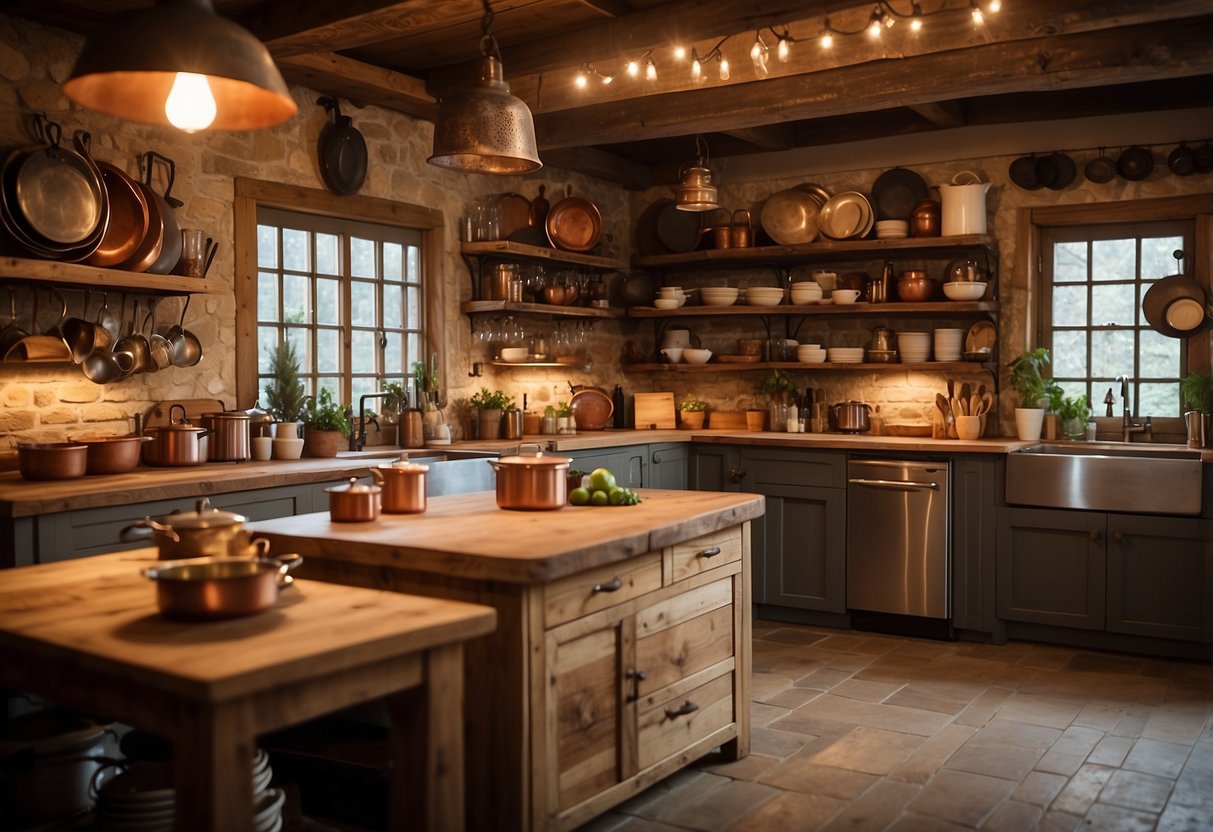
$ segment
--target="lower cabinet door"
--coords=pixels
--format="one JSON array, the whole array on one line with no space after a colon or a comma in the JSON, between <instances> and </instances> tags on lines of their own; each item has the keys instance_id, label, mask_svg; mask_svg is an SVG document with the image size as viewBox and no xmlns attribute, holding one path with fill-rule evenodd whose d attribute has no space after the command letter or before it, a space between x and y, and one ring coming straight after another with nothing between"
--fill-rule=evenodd
<instances>
[{"instance_id":1,"label":"lower cabinet door","mask_svg":"<svg viewBox=\"0 0 1213 832\"><path fill-rule=\"evenodd\" d=\"M1009 508L1000 508L997 560L997 611L999 617L1007 620L1097 630L1105 629L1105 587L1106 583L1105 544L1106 517L1103 513Z\"/></svg>"},{"instance_id":2,"label":"lower cabinet door","mask_svg":"<svg viewBox=\"0 0 1213 832\"><path fill-rule=\"evenodd\" d=\"M755 602L818 611L844 613L846 606L845 490L816 487L801 487L795 496L766 495L766 514L755 525L753 551L762 561L762 586L755 585ZM756 582L760 571L755 567Z\"/></svg>"}]
</instances>

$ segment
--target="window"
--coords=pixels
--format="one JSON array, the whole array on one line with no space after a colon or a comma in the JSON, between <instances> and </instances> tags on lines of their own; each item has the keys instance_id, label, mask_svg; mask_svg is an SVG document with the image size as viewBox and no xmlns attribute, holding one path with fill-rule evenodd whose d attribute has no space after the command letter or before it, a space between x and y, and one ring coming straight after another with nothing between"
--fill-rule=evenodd
<instances>
[{"instance_id":1,"label":"window","mask_svg":"<svg viewBox=\"0 0 1213 832\"><path fill-rule=\"evenodd\" d=\"M1130 401L1137 415L1179 416L1180 412L1179 381L1187 371L1187 340L1164 336L1149 327L1142 310L1142 298L1155 280L1178 273L1179 265L1172 255L1177 250L1193 252L1193 222L1143 222L1139 223L1049 228L1044 235L1043 277L1045 306L1041 316L1045 337L1041 343L1050 348L1053 376L1069 396L1087 395L1092 403L1102 403L1107 392L1121 374L1131 378Z\"/></svg>"},{"instance_id":2,"label":"window","mask_svg":"<svg viewBox=\"0 0 1213 832\"><path fill-rule=\"evenodd\" d=\"M422 293L421 234L417 230L354 222L263 207L257 211L257 295L256 312L259 396L268 377L271 352L284 339L295 345L308 393L327 387L340 401L356 402L359 396L380 389L384 381L402 380L414 361L425 361L421 328Z\"/></svg>"},{"instance_id":3,"label":"window","mask_svg":"<svg viewBox=\"0 0 1213 832\"><path fill-rule=\"evenodd\" d=\"M381 389L383 382L410 378L413 363L441 353L442 328L432 325L443 307L444 217L439 210L361 195L339 196L324 191L237 177L234 205L237 407L247 408L260 399L273 347L285 338L295 344L308 393L329 388L339 400L357 407L359 395Z\"/></svg>"}]
</instances>

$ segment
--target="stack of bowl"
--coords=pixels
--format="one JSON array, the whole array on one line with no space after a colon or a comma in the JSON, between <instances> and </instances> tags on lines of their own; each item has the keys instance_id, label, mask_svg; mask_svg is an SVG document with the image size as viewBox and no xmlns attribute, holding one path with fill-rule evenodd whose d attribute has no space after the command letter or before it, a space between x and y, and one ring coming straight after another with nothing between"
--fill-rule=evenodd
<instances>
[{"instance_id":1,"label":"stack of bowl","mask_svg":"<svg viewBox=\"0 0 1213 832\"><path fill-rule=\"evenodd\" d=\"M932 334L927 332L899 332L898 337L898 345L900 357L903 363L922 363L928 361L930 355Z\"/></svg>"},{"instance_id":2,"label":"stack of bowl","mask_svg":"<svg viewBox=\"0 0 1213 832\"><path fill-rule=\"evenodd\" d=\"M801 282L793 283L791 289L790 298L792 305L806 305L819 302L823 297L823 290L821 286L814 281L803 281Z\"/></svg>"},{"instance_id":3,"label":"stack of bowl","mask_svg":"<svg viewBox=\"0 0 1213 832\"><path fill-rule=\"evenodd\" d=\"M907 238L909 231L909 224L908 220L889 219L887 220L880 220L875 223L875 235L877 239L896 239Z\"/></svg>"},{"instance_id":4,"label":"stack of bowl","mask_svg":"<svg viewBox=\"0 0 1213 832\"><path fill-rule=\"evenodd\" d=\"M700 291L700 296L703 304L709 306L730 306L736 302L740 293L740 289L733 287L703 287Z\"/></svg>"},{"instance_id":5,"label":"stack of bowl","mask_svg":"<svg viewBox=\"0 0 1213 832\"><path fill-rule=\"evenodd\" d=\"M664 287L659 290L659 296L653 301L656 308L668 310L679 308L686 303L688 295L680 287Z\"/></svg>"},{"instance_id":6,"label":"stack of bowl","mask_svg":"<svg viewBox=\"0 0 1213 832\"><path fill-rule=\"evenodd\" d=\"M865 350L861 347L836 347L827 349L827 357L829 362L834 363L863 363Z\"/></svg>"},{"instance_id":7,"label":"stack of bowl","mask_svg":"<svg viewBox=\"0 0 1213 832\"><path fill-rule=\"evenodd\" d=\"M975 301L980 300L985 296L986 283L978 281L950 281L943 284L943 290L946 297L954 301Z\"/></svg>"},{"instance_id":8,"label":"stack of bowl","mask_svg":"<svg viewBox=\"0 0 1213 832\"><path fill-rule=\"evenodd\" d=\"M827 356L827 351L819 345L815 344L806 344L797 346L796 351L798 361L805 363L820 363L824 362Z\"/></svg>"},{"instance_id":9,"label":"stack of bowl","mask_svg":"<svg viewBox=\"0 0 1213 832\"><path fill-rule=\"evenodd\" d=\"M759 306L774 306L780 304L784 297L784 290L779 287L750 287L745 290L745 301L748 305Z\"/></svg>"},{"instance_id":10,"label":"stack of bowl","mask_svg":"<svg viewBox=\"0 0 1213 832\"><path fill-rule=\"evenodd\" d=\"M935 361L960 361L964 329L938 328L934 330L934 345Z\"/></svg>"}]
</instances>

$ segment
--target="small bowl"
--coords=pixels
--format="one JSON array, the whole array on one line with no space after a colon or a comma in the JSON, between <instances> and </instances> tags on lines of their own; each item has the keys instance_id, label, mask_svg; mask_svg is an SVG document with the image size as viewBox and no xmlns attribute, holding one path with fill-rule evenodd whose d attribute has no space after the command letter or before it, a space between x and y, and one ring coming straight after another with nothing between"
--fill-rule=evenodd
<instances>
[{"instance_id":1,"label":"small bowl","mask_svg":"<svg viewBox=\"0 0 1213 832\"><path fill-rule=\"evenodd\" d=\"M977 301L984 297L987 284L983 282L967 281L949 282L943 285L943 290L946 297L954 301Z\"/></svg>"},{"instance_id":2,"label":"small bowl","mask_svg":"<svg viewBox=\"0 0 1213 832\"><path fill-rule=\"evenodd\" d=\"M831 295L833 302L840 305L850 305L856 303L860 293L858 290L848 289L834 289Z\"/></svg>"},{"instance_id":3,"label":"small bowl","mask_svg":"<svg viewBox=\"0 0 1213 832\"><path fill-rule=\"evenodd\" d=\"M57 480L78 478L85 474L87 466L88 445L72 442L42 443L21 444L17 445L19 470L22 478L29 480Z\"/></svg>"},{"instance_id":4,"label":"small bowl","mask_svg":"<svg viewBox=\"0 0 1213 832\"><path fill-rule=\"evenodd\" d=\"M529 349L522 347L509 347L501 349L501 356L502 360L511 363L518 363L526 361L529 356Z\"/></svg>"},{"instance_id":5,"label":"small bowl","mask_svg":"<svg viewBox=\"0 0 1213 832\"><path fill-rule=\"evenodd\" d=\"M659 297L654 300L654 305L657 309L668 310L676 309L682 306L686 297L682 295L682 299L676 298Z\"/></svg>"},{"instance_id":6,"label":"small bowl","mask_svg":"<svg viewBox=\"0 0 1213 832\"><path fill-rule=\"evenodd\" d=\"M712 351L708 349L687 348L682 351L682 356L685 361L690 364L706 364L710 359L712 355Z\"/></svg>"},{"instance_id":7,"label":"small bowl","mask_svg":"<svg viewBox=\"0 0 1213 832\"><path fill-rule=\"evenodd\" d=\"M674 364L680 363L682 359L684 351L684 348L664 348L659 350L669 363Z\"/></svg>"},{"instance_id":8,"label":"small bowl","mask_svg":"<svg viewBox=\"0 0 1213 832\"><path fill-rule=\"evenodd\" d=\"M296 460L301 457L305 441L301 438L282 438L274 437L272 445L273 458L283 460Z\"/></svg>"}]
</instances>

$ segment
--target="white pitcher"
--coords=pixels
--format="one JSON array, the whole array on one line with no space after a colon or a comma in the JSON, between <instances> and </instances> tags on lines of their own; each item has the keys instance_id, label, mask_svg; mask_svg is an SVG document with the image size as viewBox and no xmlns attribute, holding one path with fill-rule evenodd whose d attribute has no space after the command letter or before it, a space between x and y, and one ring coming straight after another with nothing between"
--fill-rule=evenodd
<instances>
[{"instance_id":1,"label":"white pitcher","mask_svg":"<svg viewBox=\"0 0 1213 832\"><path fill-rule=\"evenodd\" d=\"M937 185L941 195L941 236L950 236L987 233L987 223L986 194L990 187L990 183L981 182L978 175L970 171L960 171L952 179L950 184Z\"/></svg>"}]
</instances>

